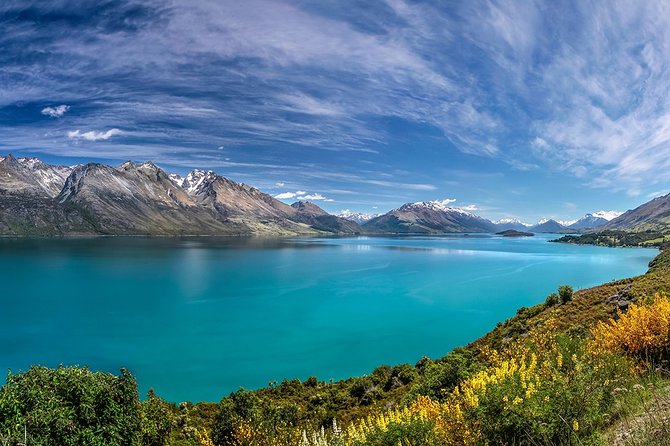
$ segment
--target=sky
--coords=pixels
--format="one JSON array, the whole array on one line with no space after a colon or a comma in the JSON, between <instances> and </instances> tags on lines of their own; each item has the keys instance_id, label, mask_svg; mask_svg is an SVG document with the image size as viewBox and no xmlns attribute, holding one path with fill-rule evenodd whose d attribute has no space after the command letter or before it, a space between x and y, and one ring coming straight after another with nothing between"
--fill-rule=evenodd
<instances>
[{"instance_id":1,"label":"sky","mask_svg":"<svg viewBox=\"0 0 670 446\"><path fill-rule=\"evenodd\" d=\"M121 0L115 1L41 0L4 0L0 4L0 153L39 157L53 163L153 161L170 172L184 173L198 167L254 186L289 203L302 196L330 211L384 212L408 201L448 200L489 219L515 217L531 223L545 217L570 221L592 211L630 209L670 190L670 5L667 1L545 1L271 0Z\"/></svg>"}]
</instances>

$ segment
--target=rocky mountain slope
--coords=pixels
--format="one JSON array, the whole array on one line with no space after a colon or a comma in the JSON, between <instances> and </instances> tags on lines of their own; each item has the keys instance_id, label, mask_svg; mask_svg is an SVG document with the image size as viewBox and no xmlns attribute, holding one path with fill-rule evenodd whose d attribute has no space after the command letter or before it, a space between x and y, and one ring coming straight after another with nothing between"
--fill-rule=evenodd
<instances>
[{"instance_id":1,"label":"rocky mountain slope","mask_svg":"<svg viewBox=\"0 0 670 446\"><path fill-rule=\"evenodd\" d=\"M461 209L450 207L445 202L435 201L426 202L408 203L381 216L372 219L362 226L368 231L373 232L409 234L424 234L454 232L496 232L496 226L491 222Z\"/></svg>"},{"instance_id":2,"label":"rocky mountain slope","mask_svg":"<svg viewBox=\"0 0 670 446\"><path fill-rule=\"evenodd\" d=\"M632 210L630 210L610 221L599 229L611 229L622 230L643 231L650 230L666 232L670 230L670 194L656 198Z\"/></svg>"},{"instance_id":3,"label":"rocky mountain slope","mask_svg":"<svg viewBox=\"0 0 670 446\"><path fill-rule=\"evenodd\" d=\"M315 204L308 202L298 201L290 206L295 211L294 220L307 224L316 229L332 232L352 234L357 234L363 231L360 225L352 221L328 213Z\"/></svg>"},{"instance_id":4,"label":"rocky mountain slope","mask_svg":"<svg viewBox=\"0 0 670 446\"><path fill-rule=\"evenodd\" d=\"M73 167L51 166L36 159L17 158L9 155L0 159L0 234L17 235L93 234L166 235L289 235L360 232L359 225L328 214L321 210L315 213L287 205L252 187L237 183L211 172L195 170L185 178L169 174L149 161L139 164L129 161L117 167L94 163Z\"/></svg>"},{"instance_id":5,"label":"rocky mountain slope","mask_svg":"<svg viewBox=\"0 0 670 446\"><path fill-rule=\"evenodd\" d=\"M577 230L594 229L598 228L607 224L609 220L589 213L580 219L568 226L568 228Z\"/></svg>"}]
</instances>

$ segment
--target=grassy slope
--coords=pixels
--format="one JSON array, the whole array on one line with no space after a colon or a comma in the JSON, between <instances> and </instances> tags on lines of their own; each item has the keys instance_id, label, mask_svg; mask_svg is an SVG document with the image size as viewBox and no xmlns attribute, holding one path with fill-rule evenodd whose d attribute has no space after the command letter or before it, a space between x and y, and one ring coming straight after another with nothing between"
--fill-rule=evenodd
<instances>
[{"instance_id":1,"label":"grassy slope","mask_svg":"<svg viewBox=\"0 0 670 446\"><path fill-rule=\"evenodd\" d=\"M634 301L640 299L653 297L655 293L660 292L670 293L670 250L664 250L650 264L650 268L646 274L631 278L606 283L592 288L576 291L573 300L565 304L547 308L542 304L526 309L520 309L517 315L474 342L468 347L478 350L487 345L494 348L501 346L505 339L514 338L544 323L550 318L554 319L559 330L591 326L598 321L606 320L616 314L616 305L608 301L609 297L619 294L627 296L627 299Z\"/></svg>"}]
</instances>

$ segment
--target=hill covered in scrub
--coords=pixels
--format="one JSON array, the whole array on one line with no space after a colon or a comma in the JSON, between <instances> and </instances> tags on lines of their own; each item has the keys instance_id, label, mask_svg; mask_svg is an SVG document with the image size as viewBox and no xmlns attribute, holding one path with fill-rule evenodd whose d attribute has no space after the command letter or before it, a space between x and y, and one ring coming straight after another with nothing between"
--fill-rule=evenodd
<instances>
[{"instance_id":1,"label":"hill covered in scrub","mask_svg":"<svg viewBox=\"0 0 670 446\"><path fill-rule=\"evenodd\" d=\"M330 383L311 378L304 381L288 380L254 391L238 390L217 403L169 403L152 392L141 402L133 376L125 371L119 376L74 367L55 369L36 367L22 374L10 375L0 393L0 435L4 444L18 444L27 436L28 444L191 445L394 445L398 444L445 445L514 444L518 445L591 444L659 444L670 438L664 418L670 415L668 365L670 346L670 301L661 294L670 292L670 252L664 251L652 261L646 274L575 292L565 285L532 308L520 308L516 316L498 324L489 334L439 359L424 358L414 365L380 366L368 375Z\"/></svg>"}]
</instances>

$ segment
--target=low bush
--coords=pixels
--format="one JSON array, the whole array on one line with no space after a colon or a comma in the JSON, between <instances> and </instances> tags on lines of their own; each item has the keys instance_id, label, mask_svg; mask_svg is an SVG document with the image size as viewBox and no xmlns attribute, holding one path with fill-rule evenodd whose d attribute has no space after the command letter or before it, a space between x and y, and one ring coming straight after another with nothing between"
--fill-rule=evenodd
<instances>
[{"instance_id":1,"label":"low bush","mask_svg":"<svg viewBox=\"0 0 670 446\"><path fill-rule=\"evenodd\" d=\"M6 444L16 444L24 441L24 435L30 445L89 446L128 446L137 444L140 433L140 409L136 381L129 372L122 370L120 376L101 372L92 372L86 368L72 367L61 367L54 369L36 366L21 374L8 374L5 385L0 389L0 435Z\"/></svg>"}]
</instances>

